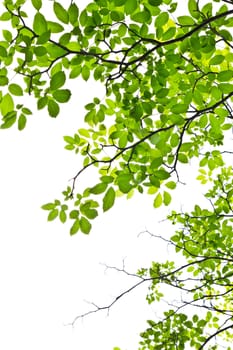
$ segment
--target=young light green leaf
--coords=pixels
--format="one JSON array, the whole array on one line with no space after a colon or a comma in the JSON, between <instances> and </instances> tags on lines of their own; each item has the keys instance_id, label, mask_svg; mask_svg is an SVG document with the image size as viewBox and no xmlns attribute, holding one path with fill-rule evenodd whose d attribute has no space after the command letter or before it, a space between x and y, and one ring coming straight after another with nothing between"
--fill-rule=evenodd
<instances>
[{"instance_id":1,"label":"young light green leaf","mask_svg":"<svg viewBox=\"0 0 233 350\"><path fill-rule=\"evenodd\" d=\"M60 109L58 103L53 100L49 100L48 103L48 111L50 116L53 117L57 117L57 116L59 113Z\"/></svg>"},{"instance_id":2,"label":"young light green leaf","mask_svg":"<svg viewBox=\"0 0 233 350\"><path fill-rule=\"evenodd\" d=\"M5 95L4 95L0 103L1 114L4 116L8 113L14 110L14 102L12 96L8 93Z\"/></svg>"},{"instance_id":3,"label":"young light green leaf","mask_svg":"<svg viewBox=\"0 0 233 350\"><path fill-rule=\"evenodd\" d=\"M98 216L98 211L95 209L87 209L85 212L85 216L89 219L93 220L94 219Z\"/></svg>"},{"instance_id":4,"label":"young light green leaf","mask_svg":"<svg viewBox=\"0 0 233 350\"><path fill-rule=\"evenodd\" d=\"M166 207L167 206L170 204L172 198L170 194L166 191L164 191L163 196L163 201Z\"/></svg>"},{"instance_id":5,"label":"young light green leaf","mask_svg":"<svg viewBox=\"0 0 233 350\"><path fill-rule=\"evenodd\" d=\"M3 29L2 31L4 39L10 43L11 43L13 36L12 38L12 33L8 30L4 29L6 30Z\"/></svg>"},{"instance_id":6,"label":"young light green leaf","mask_svg":"<svg viewBox=\"0 0 233 350\"><path fill-rule=\"evenodd\" d=\"M18 130L20 130L20 131L24 129L26 125L27 120L25 115L23 114L22 113L19 117L18 122Z\"/></svg>"},{"instance_id":7,"label":"young light green leaf","mask_svg":"<svg viewBox=\"0 0 233 350\"><path fill-rule=\"evenodd\" d=\"M40 207L44 210L51 210L55 209L56 205L55 203L48 203L43 205Z\"/></svg>"},{"instance_id":8,"label":"young light green leaf","mask_svg":"<svg viewBox=\"0 0 233 350\"><path fill-rule=\"evenodd\" d=\"M23 96L23 91L20 85L12 83L12 85L11 83L8 87L9 92L13 95L18 96Z\"/></svg>"},{"instance_id":9,"label":"young light green leaf","mask_svg":"<svg viewBox=\"0 0 233 350\"><path fill-rule=\"evenodd\" d=\"M89 234L92 226L90 222L86 218L82 216L83 217L81 217L79 222L81 231L85 234Z\"/></svg>"},{"instance_id":10,"label":"young light green leaf","mask_svg":"<svg viewBox=\"0 0 233 350\"><path fill-rule=\"evenodd\" d=\"M133 14L136 11L137 7L137 0L127 0L124 7L125 11L126 14L129 15Z\"/></svg>"},{"instance_id":11,"label":"young light green leaf","mask_svg":"<svg viewBox=\"0 0 233 350\"><path fill-rule=\"evenodd\" d=\"M192 17L197 18L201 17L200 16L200 13L198 9L198 5L196 4L198 4L196 0L188 0L188 8L190 13Z\"/></svg>"},{"instance_id":12,"label":"young light green leaf","mask_svg":"<svg viewBox=\"0 0 233 350\"><path fill-rule=\"evenodd\" d=\"M209 62L209 65L218 65L222 63L224 61L225 57L223 55L217 54L219 55L215 55L214 58L213 56Z\"/></svg>"},{"instance_id":13,"label":"young light green leaf","mask_svg":"<svg viewBox=\"0 0 233 350\"><path fill-rule=\"evenodd\" d=\"M73 25L77 24L78 22L79 10L76 4L75 3L71 3L71 4L68 9L69 22Z\"/></svg>"},{"instance_id":14,"label":"young light green leaf","mask_svg":"<svg viewBox=\"0 0 233 350\"><path fill-rule=\"evenodd\" d=\"M178 19L179 24L186 26L191 26L195 24L195 22L192 17L188 16L179 16Z\"/></svg>"},{"instance_id":15,"label":"young light green leaf","mask_svg":"<svg viewBox=\"0 0 233 350\"><path fill-rule=\"evenodd\" d=\"M52 221L56 219L59 213L58 209L56 208L54 209L52 209L48 215L48 216L47 220L50 221Z\"/></svg>"},{"instance_id":16,"label":"young light green leaf","mask_svg":"<svg viewBox=\"0 0 233 350\"><path fill-rule=\"evenodd\" d=\"M74 235L75 234L79 231L80 227L79 219L76 219L70 229L70 235Z\"/></svg>"},{"instance_id":17,"label":"young light green leaf","mask_svg":"<svg viewBox=\"0 0 233 350\"><path fill-rule=\"evenodd\" d=\"M3 86L8 85L9 81L8 76L7 78L4 74L3 76L0 76L0 86Z\"/></svg>"},{"instance_id":18,"label":"young light green leaf","mask_svg":"<svg viewBox=\"0 0 233 350\"><path fill-rule=\"evenodd\" d=\"M61 90L56 90L53 92L53 96L56 101L60 103L64 103L68 102L71 96L71 91L67 89L59 89Z\"/></svg>"},{"instance_id":19,"label":"young light green leaf","mask_svg":"<svg viewBox=\"0 0 233 350\"><path fill-rule=\"evenodd\" d=\"M100 183L91 188L90 192L97 195L103 193L106 189L108 184L103 182Z\"/></svg>"},{"instance_id":20,"label":"young light green leaf","mask_svg":"<svg viewBox=\"0 0 233 350\"><path fill-rule=\"evenodd\" d=\"M136 22L141 23L148 23L150 21L151 17L151 15L149 11L147 10L143 10L145 11L141 11L131 15L131 19Z\"/></svg>"},{"instance_id":21,"label":"young light green leaf","mask_svg":"<svg viewBox=\"0 0 233 350\"><path fill-rule=\"evenodd\" d=\"M159 192L156 196L153 204L155 208L158 208L162 205L163 201L161 193Z\"/></svg>"},{"instance_id":22,"label":"young light green leaf","mask_svg":"<svg viewBox=\"0 0 233 350\"><path fill-rule=\"evenodd\" d=\"M44 16L44 15L39 12L37 12L34 17L33 24L33 29L36 34L40 35L46 32L47 32L47 22Z\"/></svg>"},{"instance_id":23,"label":"young light green leaf","mask_svg":"<svg viewBox=\"0 0 233 350\"><path fill-rule=\"evenodd\" d=\"M131 182L132 176L131 174L123 174L118 176L118 184L119 188L122 193L128 193L132 188L132 186L130 182Z\"/></svg>"},{"instance_id":24,"label":"young light green leaf","mask_svg":"<svg viewBox=\"0 0 233 350\"><path fill-rule=\"evenodd\" d=\"M169 18L169 16L167 12L164 12L160 13L157 17L155 21L155 25L156 27L160 27L164 25L168 22Z\"/></svg>"},{"instance_id":25,"label":"young light green leaf","mask_svg":"<svg viewBox=\"0 0 233 350\"><path fill-rule=\"evenodd\" d=\"M188 107L187 105L183 104L175 104L175 105L171 107L171 111L176 114L183 113L185 113L187 111Z\"/></svg>"},{"instance_id":26,"label":"young light green leaf","mask_svg":"<svg viewBox=\"0 0 233 350\"><path fill-rule=\"evenodd\" d=\"M1 129L5 129L9 128L16 122L17 116L16 112L14 111L10 112L8 112L4 118L4 122L5 123L1 124Z\"/></svg>"},{"instance_id":27,"label":"young light green leaf","mask_svg":"<svg viewBox=\"0 0 233 350\"><path fill-rule=\"evenodd\" d=\"M63 210L61 210L59 214L59 218L62 223L65 223L67 219L67 216L65 211Z\"/></svg>"},{"instance_id":28,"label":"young light green leaf","mask_svg":"<svg viewBox=\"0 0 233 350\"><path fill-rule=\"evenodd\" d=\"M66 76L64 72L63 71L59 71L53 75L50 82L50 86L51 90L56 90L63 86L64 85L66 80Z\"/></svg>"},{"instance_id":29,"label":"young light green leaf","mask_svg":"<svg viewBox=\"0 0 233 350\"><path fill-rule=\"evenodd\" d=\"M64 27L59 23L51 21L49 21L47 22L48 30L52 33L59 33L64 31Z\"/></svg>"},{"instance_id":30,"label":"young light green leaf","mask_svg":"<svg viewBox=\"0 0 233 350\"><path fill-rule=\"evenodd\" d=\"M90 70L85 64L82 68L81 74L83 79L86 81L89 79L90 75Z\"/></svg>"},{"instance_id":31,"label":"young light green leaf","mask_svg":"<svg viewBox=\"0 0 233 350\"><path fill-rule=\"evenodd\" d=\"M232 79L233 75L233 74L232 70L224 70L220 72L219 72L217 76L217 79L220 81L228 81Z\"/></svg>"},{"instance_id":32,"label":"young light green leaf","mask_svg":"<svg viewBox=\"0 0 233 350\"><path fill-rule=\"evenodd\" d=\"M156 6L156 7L162 4L163 1L161 0L148 0L148 3L152 6Z\"/></svg>"},{"instance_id":33,"label":"young light green leaf","mask_svg":"<svg viewBox=\"0 0 233 350\"><path fill-rule=\"evenodd\" d=\"M123 6L125 4L127 0L114 0L114 5L117 7Z\"/></svg>"},{"instance_id":34,"label":"young light green leaf","mask_svg":"<svg viewBox=\"0 0 233 350\"><path fill-rule=\"evenodd\" d=\"M32 4L35 9L39 11L41 9L42 5L42 0L31 0Z\"/></svg>"},{"instance_id":35,"label":"young light green leaf","mask_svg":"<svg viewBox=\"0 0 233 350\"><path fill-rule=\"evenodd\" d=\"M167 188L171 189L175 189L176 187L176 183L174 181L170 181L165 184Z\"/></svg>"},{"instance_id":36,"label":"young light green leaf","mask_svg":"<svg viewBox=\"0 0 233 350\"><path fill-rule=\"evenodd\" d=\"M45 97L41 97L39 100L38 98L37 105L38 110L42 109L47 105L48 101L48 97L47 96L43 96Z\"/></svg>"},{"instance_id":37,"label":"young light green leaf","mask_svg":"<svg viewBox=\"0 0 233 350\"><path fill-rule=\"evenodd\" d=\"M68 13L62 5L58 2L54 1L53 9L56 16L60 21L66 24L70 23L69 22L69 17Z\"/></svg>"},{"instance_id":38,"label":"young light green leaf","mask_svg":"<svg viewBox=\"0 0 233 350\"><path fill-rule=\"evenodd\" d=\"M187 156L183 153L179 153L178 156L178 160L182 163L188 163L188 161L189 161Z\"/></svg>"},{"instance_id":39,"label":"young light green leaf","mask_svg":"<svg viewBox=\"0 0 233 350\"><path fill-rule=\"evenodd\" d=\"M115 199L115 192L113 188L114 187L110 187L105 194L104 198L103 199L103 210L104 212L108 210L114 205Z\"/></svg>"}]
</instances>

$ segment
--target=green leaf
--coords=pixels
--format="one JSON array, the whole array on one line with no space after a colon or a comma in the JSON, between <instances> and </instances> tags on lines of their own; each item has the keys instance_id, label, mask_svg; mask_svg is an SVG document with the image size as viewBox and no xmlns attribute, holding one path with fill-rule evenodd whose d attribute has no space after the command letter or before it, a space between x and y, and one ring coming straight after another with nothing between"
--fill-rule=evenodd
<instances>
[{"instance_id":1,"label":"green leaf","mask_svg":"<svg viewBox=\"0 0 233 350\"><path fill-rule=\"evenodd\" d=\"M179 24L186 26L190 26L191 24L191 26L195 24L195 22L192 17L188 16L178 16L178 20Z\"/></svg>"},{"instance_id":2,"label":"green leaf","mask_svg":"<svg viewBox=\"0 0 233 350\"><path fill-rule=\"evenodd\" d=\"M12 83L12 85L11 83L8 87L9 92L13 95L18 96L23 96L23 91L21 87L22 86L20 86L17 84Z\"/></svg>"},{"instance_id":3,"label":"green leaf","mask_svg":"<svg viewBox=\"0 0 233 350\"><path fill-rule=\"evenodd\" d=\"M76 4L75 3L71 3L71 4L68 9L69 22L73 25L77 24L78 22L79 10Z\"/></svg>"},{"instance_id":4,"label":"green leaf","mask_svg":"<svg viewBox=\"0 0 233 350\"><path fill-rule=\"evenodd\" d=\"M98 215L98 211L95 209L87 209L85 212L85 216L89 219L95 219Z\"/></svg>"},{"instance_id":5,"label":"green leaf","mask_svg":"<svg viewBox=\"0 0 233 350\"><path fill-rule=\"evenodd\" d=\"M210 59L209 64L210 65L218 65L222 63L224 61L225 57L222 55L216 55Z\"/></svg>"},{"instance_id":6,"label":"green leaf","mask_svg":"<svg viewBox=\"0 0 233 350\"><path fill-rule=\"evenodd\" d=\"M13 36L12 38L12 34L9 30L5 30L3 29L2 31L4 39L10 43L11 43Z\"/></svg>"},{"instance_id":7,"label":"green leaf","mask_svg":"<svg viewBox=\"0 0 233 350\"><path fill-rule=\"evenodd\" d=\"M53 100L49 100L48 103L48 111L50 116L53 117L57 117L57 116L59 113L60 109L58 103Z\"/></svg>"},{"instance_id":8,"label":"green leaf","mask_svg":"<svg viewBox=\"0 0 233 350\"><path fill-rule=\"evenodd\" d=\"M65 223L67 219L67 216L65 211L63 210L61 210L59 214L59 218L62 223Z\"/></svg>"},{"instance_id":9,"label":"green leaf","mask_svg":"<svg viewBox=\"0 0 233 350\"><path fill-rule=\"evenodd\" d=\"M217 79L220 81L228 81L232 79L233 75L233 71L231 70L224 70L220 72L219 72L217 76Z\"/></svg>"},{"instance_id":10,"label":"green leaf","mask_svg":"<svg viewBox=\"0 0 233 350\"><path fill-rule=\"evenodd\" d=\"M43 56L47 54L47 49L46 51L45 47L41 46L38 46L34 48L34 51L35 55L41 57L39 56Z\"/></svg>"},{"instance_id":11,"label":"green leaf","mask_svg":"<svg viewBox=\"0 0 233 350\"><path fill-rule=\"evenodd\" d=\"M162 180L166 180L166 179L170 178L170 174L165 170L164 169L160 169L156 171L155 170L154 174L156 177L162 181Z\"/></svg>"},{"instance_id":12,"label":"green leaf","mask_svg":"<svg viewBox=\"0 0 233 350\"><path fill-rule=\"evenodd\" d=\"M151 17L151 15L149 11L147 10L143 10L145 11L141 11L136 13L132 15L131 14L131 19L136 22L141 23L148 23L150 21Z\"/></svg>"},{"instance_id":13,"label":"green leaf","mask_svg":"<svg viewBox=\"0 0 233 350\"><path fill-rule=\"evenodd\" d=\"M71 96L71 91L67 89L62 89L60 90L56 90L53 92L53 96L56 101L60 103L64 103L68 102Z\"/></svg>"},{"instance_id":14,"label":"green leaf","mask_svg":"<svg viewBox=\"0 0 233 350\"><path fill-rule=\"evenodd\" d=\"M0 86L3 86L8 85L9 80L8 77L4 76L1 76L0 74Z\"/></svg>"},{"instance_id":15,"label":"green leaf","mask_svg":"<svg viewBox=\"0 0 233 350\"><path fill-rule=\"evenodd\" d=\"M170 181L165 184L167 188L171 189L175 189L176 187L176 183L172 181Z\"/></svg>"},{"instance_id":16,"label":"green leaf","mask_svg":"<svg viewBox=\"0 0 233 350\"><path fill-rule=\"evenodd\" d=\"M188 106L184 104L177 104L171 107L171 111L176 114L183 113L187 112Z\"/></svg>"},{"instance_id":17,"label":"green leaf","mask_svg":"<svg viewBox=\"0 0 233 350\"><path fill-rule=\"evenodd\" d=\"M7 57L7 51L5 47L1 45L0 46L0 56L3 57Z\"/></svg>"},{"instance_id":18,"label":"green leaf","mask_svg":"<svg viewBox=\"0 0 233 350\"><path fill-rule=\"evenodd\" d=\"M163 201L161 193L158 193L157 196L156 196L153 204L154 208L158 208L162 205Z\"/></svg>"},{"instance_id":19,"label":"green leaf","mask_svg":"<svg viewBox=\"0 0 233 350\"><path fill-rule=\"evenodd\" d=\"M69 217L72 219L77 219L79 216L79 211L77 210L73 210L69 213Z\"/></svg>"},{"instance_id":20,"label":"green leaf","mask_svg":"<svg viewBox=\"0 0 233 350\"><path fill-rule=\"evenodd\" d=\"M42 45L48 42L50 38L51 34L51 31L49 30L46 32L45 32L37 38L37 43L38 45ZM46 51L47 52L46 48L44 46L44 48Z\"/></svg>"},{"instance_id":21,"label":"green leaf","mask_svg":"<svg viewBox=\"0 0 233 350\"><path fill-rule=\"evenodd\" d=\"M164 202L165 206L168 206L170 204L171 200L172 199L170 194L166 191L164 191L163 196L163 204Z\"/></svg>"},{"instance_id":22,"label":"green leaf","mask_svg":"<svg viewBox=\"0 0 233 350\"><path fill-rule=\"evenodd\" d=\"M19 116L18 123L18 130L20 130L20 131L24 129L26 125L27 120L24 114L22 114Z\"/></svg>"},{"instance_id":23,"label":"green leaf","mask_svg":"<svg viewBox=\"0 0 233 350\"><path fill-rule=\"evenodd\" d=\"M74 67L70 72L69 78L71 79L75 79L77 77L81 74L82 68L81 66L76 66L78 67Z\"/></svg>"},{"instance_id":24,"label":"green leaf","mask_svg":"<svg viewBox=\"0 0 233 350\"><path fill-rule=\"evenodd\" d=\"M52 33L59 33L64 31L64 27L60 24L56 22L50 21L47 22L48 30Z\"/></svg>"},{"instance_id":25,"label":"green leaf","mask_svg":"<svg viewBox=\"0 0 233 350\"><path fill-rule=\"evenodd\" d=\"M170 141L170 145L173 147L175 147L179 144L180 138L178 134L172 134Z\"/></svg>"},{"instance_id":26,"label":"green leaf","mask_svg":"<svg viewBox=\"0 0 233 350\"><path fill-rule=\"evenodd\" d=\"M32 4L35 9L39 11L42 6L42 0L31 0Z\"/></svg>"},{"instance_id":27,"label":"green leaf","mask_svg":"<svg viewBox=\"0 0 233 350\"><path fill-rule=\"evenodd\" d=\"M112 11L111 12L111 19L116 22L123 21L124 19L124 13L120 11L116 11L114 10Z\"/></svg>"},{"instance_id":28,"label":"green leaf","mask_svg":"<svg viewBox=\"0 0 233 350\"><path fill-rule=\"evenodd\" d=\"M82 68L81 74L83 79L86 81L89 79L90 75L90 70L85 64Z\"/></svg>"},{"instance_id":29,"label":"green leaf","mask_svg":"<svg viewBox=\"0 0 233 350\"><path fill-rule=\"evenodd\" d=\"M8 93L5 95L4 95L1 101L0 107L1 111L1 114L4 116L8 115L6 114L14 110L14 102L11 95Z\"/></svg>"},{"instance_id":30,"label":"green leaf","mask_svg":"<svg viewBox=\"0 0 233 350\"><path fill-rule=\"evenodd\" d=\"M44 210L51 210L55 209L56 205L55 203L48 203L43 205L40 207Z\"/></svg>"},{"instance_id":31,"label":"green leaf","mask_svg":"<svg viewBox=\"0 0 233 350\"><path fill-rule=\"evenodd\" d=\"M169 89L167 88L161 88L161 89L157 91L156 96L158 98L163 98L167 96L169 92Z\"/></svg>"},{"instance_id":32,"label":"green leaf","mask_svg":"<svg viewBox=\"0 0 233 350\"><path fill-rule=\"evenodd\" d=\"M200 14L198 10L198 4L196 0L189 0L188 3L188 9L192 17L197 18L201 17L200 16Z\"/></svg>"},{"instance_id":33,"label":"green leaf","mask_svg":"<svg viewBox=\"0 0 233 350\"><path fill-rule=\"evenodd\" d=\"M8 12L3 12L0 17L0 20L3 21L8 21L12 18L11 14L7 11Z\"/></svg>"},{"instance_id":34,"label":"green leaf","mask_svg":"<svg viewBox=\"0 0 233 350\"><path fill-rule=\"evenodd\" d=\"M76 219L73 224L71 228L70 229L70 235L72 235L76 234L79 230L80 228L79 219Z\"/></svg>"},{"instance_id":35,"label":"green leaf","mask_svg":"<svg viewBox=\"0 0 233 350\"><path fill-rule=\"evenodd\" d=\"M9 128L16 122L17 116L16 112L12 111L12 112L7 113L4 118L4 122L1 126L1 129L5 129Z\"/></svg>"},{"instance_id":36,"label":"green leaf","mask_svg":"<svg viewBox=\"0 0 233 350\"><path fill-rule=\"evenodd\" d=\"M117 7L119 7L125 4L126 2L126 0L114 0L114 5Z\"/></svg>"},{"instance_id":37,"label":"green leaf","mask_svg":"<svg viewBox=\"0 0 233 350\"><path fill-rule=\"evenodd\" d=\"M37 105L38 110L42 109L47 105L48 101L48 97L47 96L43 96L45 97L41 97L39 100L38 98Z\"/></svg>"},{"instance_id":38,"label":"green leaf","mask_svg":"<svg viewBox=\"0 0 233 350\"><path fill-rule=\"evenodd\" d=\"M127 0L124 7L125 11L126 14L128 15L132 14L136 11L137 7L137 0Z\"/></svg>"},{"instance_id":39,"label":"green leaf","mask_svg":"<svg viewBox=\"0 0 233 350\"><path fill-rule=\"evenodd\" d=\"M161 27L167 23L169 19L169 16L167 12L163 12L161 13L157 16L157 17L155 21L155 26L157 27Z\"/></svg>"},{"instance_id":40,"label":"green leaf","mask_svg":"<svg viewBox=\"0 0 233 350\"><path fill-rule=\"evenodd\" d=\"M106 189L108 184L103 182L101 182L90 189L90 192L97 195L103 193Z\"/></svg>"},{"instance_id":41,"label":"green leaf","mask_svg":"<svg viewBox=\"0 0 233 350\"><path fill-rule=\"evenodd\" d=\"M115 199L115 192L113 188L114 187L110 187L105 194L103 200L103 210L104 212L108 210L114 205Z\"/></svg>"},{"instance_id":42,"label":"green leaf","mask_svg":"<svg viewBox=\"0 0 233 350\"><path fill-rule=\"evenodd\" d=\"M56 219L59 213L58 209L56 208L57 209L52 209L49 214L47 219L48 221L52 221Z\"/></svg>"},{"instance_id":43,"label":"green leaf","mask_svg":"<svg viewBox=\"0 0 233 350\"><path fill-rule=\"evenodd\" d=\"M70 23L69 22L69 17L68 13L61 4L55 1L53 7L54 12L57 18L62 22L66 24Z\"/></svg>"},{"instance_id":44,"label":"green leaf","mask_svg":"<svg viewBox=\"0 0 233 350\"><path fill-rule=\"evenodd\" d=\"M63 86L65 84L66 78L65 73L62 71L60 71L56 73L52 76L50 83L50 86L51 90L56 90Z\"/></svg>"},{"instance_id":45,"label":"green leaf","mask_svg":"<svg viewBox=\"0 0 233 350\"><path fill-rule=\"evenodd\" d=\"M47 22L44 16L39 12L37 12L34 17L33 24L33 29L36 34L40 35L46 32L47 32L48 28L47 26Z\"/></svg>"},{"instance_id":46,"label":"green leaf","mask_svg":"<svg viewBox=\"0 0 233 350\"><path fill-rule=\"evenodd\" d=\"M81 231L85 234L89 234L90 231L92 226L91 225L91 224L86 218L82 216L80 219L79 223Z\"/></svg>"},{"instance_id":47,"label":"green leaf","mask_svg":"<svg viewBox=\"0 0 233 350\"><path fill-rule=\"evenodd\" d=\"M148 0L148 3L152 6L156 6L156 7L162 4L163 1L161 0Z\"/></svg>"},{"instance_id":48,"label":"green leaf","mask_svg":"<svg viewBox=\"0 0 233 350\"><path fill-rule=\"evenodd\" d=\"M220 83L218 86L219 88L222 92L227 94L232 92L233 90L233 85L229 83Z\"/></svg>"},{"instance_id":49,"label":"green leaf","mask_svg":"<svg viewBox=\"0 0 233 350\"><path fill-rule=\"evenodd\" d=\"M162 38L164 41L169 40L175 36L176 32L176 27L171 27L166 31L165 32L162 36Z\"/></svg>"},{"instance_id":50,"label":"green leaf","mask_svg":"<svg viewBox=\"0 0 233 350\"><path fill-rule=\"evenodd\" d=\"M131 186L130 182L132 178L132 175L130 174L123 174L118 176L118 184L119 188L122 193L128 193L132 188L132 184Z\"/></svg>"},{"instance_id":51,"label":"green leaf","mask_svg":"<svg viewBox=\"0 0 233 350\"><path fill-rule=\"evenodd\" d=\"M188 163L189 161L187 156L183 153L179 153L178 156L178 160L182 163Z\"/></svg>"}]
</instances>

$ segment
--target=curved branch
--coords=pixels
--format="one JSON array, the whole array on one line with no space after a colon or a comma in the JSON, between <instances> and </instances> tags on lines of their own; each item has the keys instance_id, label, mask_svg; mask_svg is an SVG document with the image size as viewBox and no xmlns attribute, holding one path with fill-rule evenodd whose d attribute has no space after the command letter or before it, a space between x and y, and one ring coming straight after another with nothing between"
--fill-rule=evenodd
<instances>
[{"instance_id":1,"label":"curved branch","mask_svg":"<svg viewBox=\"0 0 233 350\"><path fill-rule=\"evenodd\" d=\"M219 334L226 331L227 330L231 328L233 328L233 323L231 324L230 325L218 330L209 336L201 346L200 346L198 350L200 350L204 349L205 345L213 338Z\"/></svg>"}]
</instances>

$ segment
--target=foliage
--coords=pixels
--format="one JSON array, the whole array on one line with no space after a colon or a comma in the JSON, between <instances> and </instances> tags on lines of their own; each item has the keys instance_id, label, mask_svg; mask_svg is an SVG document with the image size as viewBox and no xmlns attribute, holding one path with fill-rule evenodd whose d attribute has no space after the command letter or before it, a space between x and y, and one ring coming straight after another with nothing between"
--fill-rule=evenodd
<instances>
[{"instance_id":1,"label":"foliage","mask_svg":"<svg viewBox=\"0 0 233 350\"><path fill-rule=\"evenodd\" d=\"M22 101L24 94L33 95L38 110L47 109L49 116L54 118L58 116L61 104L69 102L72 94L68 86L68 80L80 78L86 81L93 79L105 85L106 93L104 100L96 97L86 105L85 126L71 136L64 136L65 148L83 157L83 167L79 169L73 179L72 186L63 191L63 200L56 200L41 207L49 212L48 221L59 218L62 223L71 220L70 235L76 234L79 230L85 234L91 232L91 221L98 216L101 210L106 211L113 207L117 197L122 195L131 198L135 191L153 196L155 208L170 206L175 188L180 184L180 173L195 157L199 163L199 174L196 179L209 186L206 195L209 206L203 209L197 203L191 213L172 211L169 218L178 228L168 241L187 262L181 266L171 262L153 262L150 268L141 269L137 274L140 281L151 282L147 298L149 303L161 301L160 284L165 284L186 293L179 304L165 311L163 319L158 322L150 320L148 329L142 333L141 349L217 349L219 344L219 337L225 337L228 346L232 339L232 254L232 185L233 173L230 164L231 151L226 148L232 131L233 61L233 5L231 0L200 1L188 0L186 9L179 9L179 3L172 0L95 0L80 11L77 0L63 6L59 1L52 1L53 17L47 16L41 0L31 0L34 16L28 17L26 0L6 0L0 18L4 26L0 43L0 110L2 117L1 129L5 129L17 124L19 130L23 130L32 112ZM99 181L78 193L75 188L76 181L89 167L98 172ZM200 315L187 309L201 311Z\"/></svg>"}]
</instances>

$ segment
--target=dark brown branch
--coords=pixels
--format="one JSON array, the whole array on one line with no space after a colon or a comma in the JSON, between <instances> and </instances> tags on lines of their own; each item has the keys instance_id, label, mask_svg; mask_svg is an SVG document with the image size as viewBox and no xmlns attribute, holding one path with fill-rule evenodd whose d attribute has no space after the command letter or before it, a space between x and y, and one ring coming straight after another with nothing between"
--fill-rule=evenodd
<instances>
[{"instance_id":1,"label":"dark brown branch","mask_svg":"<svg viewBox=\"0 0 233 350\"><path fill-rule=\"evenodd\" d=\"M145 282L146 282L146 279L143 279L126 290L124 291L116 297L115 298L111 303L105 306L100 307L95 304L91 303L97 308L93 310L91 310L76 317L74 319L70 325L74 326L74 325L78 319L83 318L90 315L100 311L105 311L106 309L109 313L110 308L120 299L124 296L129 293L136 288Z\"/></svg>"},{"instance_id":2,"label":"dark brown branch","mask_svg":"<svg viewBox=\"0 0 233 350\"><path fill-rule=\"evenodd\" d=\"M198 350L200 350L204 349L205 345L213 338L220 334L221 333L222 333L231 328L233 328L233 324L231 324L227 326L218 330L209 336L205 341L199 348Z\"/></svg>"}]
</instances>

